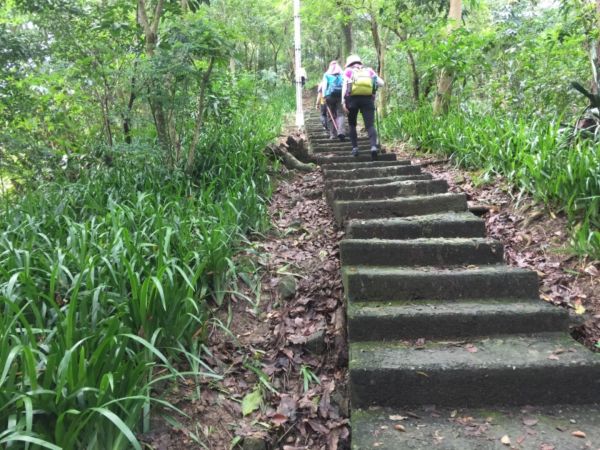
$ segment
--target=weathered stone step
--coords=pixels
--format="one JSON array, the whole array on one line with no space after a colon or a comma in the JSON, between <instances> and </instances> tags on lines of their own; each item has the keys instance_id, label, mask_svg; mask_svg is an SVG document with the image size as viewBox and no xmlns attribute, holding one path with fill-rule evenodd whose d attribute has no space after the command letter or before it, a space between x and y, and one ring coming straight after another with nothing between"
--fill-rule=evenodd
<instances>
[{"instance_id":1,"label":"weathered stone step","mask_svg":"<svg viewBox=\"0 0 600 450\"><path fill-rule=\"evenodd\" d=\"M577 405L557 404L552 405L497 407L492 411L488 408L461 408L432 406L418 407L407 409L399 408L353 409L351 418L352 438L352 450L507 450L511 449L528 450L569 450L590 448L597 449L600 445L600 404L583 404ZM586 439L578 438L570 434L577 430L585 430ZM503 436L509 436L512 445L503 445L501 441ZM400 425L404 428L405 432L399 432L395 427Z\"/></svg>"},{"instance_id":2,"label":"weathered stone step","mask_svg":"<svg viewBox=\"0 0 600 450\"><path fill-rule=\"evenodd\" d=\"M418 196L381 200L336 200L333 204L333 210L336 221L341 224L350 219L369 219L391 217L402 217L429 214L452 211L465 211L467 208L466 198L465 194L449 193L443 194L435 194L424 196Z\"/></svg>"},{"instance_id":3,"label":"weathered stone step","mask_svg":"<svg viewBox=\"0 0 600 450\"><path fill-rule=\"evenodd\" d=\"M566 403L590 403L600 400L600 355L595 354L574 340L567 333L529 336L513 336L475 339L468 345L450 342L433 342L419 348L402 343L363 342L350 344L350 384L353 407L380 406L421 405L429 404L455 406L511 405Z\"/></svg>"},{"instance_id":4,"label":"weathered stone step","mask_svg":"<svg viewBox=\"0 0 600 450\"><path fill-rule=\"evenodd\" d=\"M568 312L564 309L553 306L540 300L527 300L517 301L513 300L491 299L439 303L434 302L348 303L348 322L349 338L352 342L406 340L423 338L428 339L440 339L463 338L490 335L529 334L564 331L568 329Z\"/></svg>"},{"instance_id":5,"label":"weathered stone step","mask_svg":"<svg viewBox=\"0 0 600 450\"><path fill-rule=\"evenodd\" d=\"M321 144L326 145L331 143L342 142L350 144L350 140L347 134L344 141L340 141L339 138L333 139L329 139L329 135L324 135L320 133L317 133L313 135L309 135L309 140L312 145L317 145ZM359 137L356 141L360 144L369 144L370 142L367 137Z\"/></svg>"},{"instance_id":6,"label":"weathered stone step","mask_svg":"<svg viewBox=\"0 0 600 450\"><path fill-rule=\"evenodd\" d=\"M357 266L369 265L384 266L423 266L474 265L497 264L503 262L503 246L501 242L495 240L483 238L426 238L410 240L351 239L345 239L340 242L340 254L342 266L352 265Z\"/></svg>"},{"instance_id":7,"label":"weathered stone step","mask_svg":"<svg viewBox=\"0 0 600 450\"><path fill-rule=\"evenodd\" d=\"M362 220L350 220L346 226L346 238L367 239L373 238L386 239L409 239L443 237L449 238L456 237L485 237L485 222L469 212L447 212L449 213L413 216L402 218L393 218Z\"/></svg>"},{"instance_id":8,"label":"weathered stone step","mask_svg":"<svg viewBox=\"0 0 600 450\"><path fill-rule=\"evenodd\" d=\"M367 160L372 160L370 152L363 152L356 157L351 154L351 148L345 149L331 149L326 151L320 152L314 152L310 154L317 156L326 155L349 156L355 158L355 160L363 156L368 156ZM382 160L379 157L384 153L379 153L378 156L378 160Z\"/></svg>"},{"instance_id":9,"label":"weathered stone step","mask_svg":"<svg viewBox=\"0 0 600 450\"><path fill-rule=\"evenodd\" d=\"M333 151L346 151L351 152L352 148L351 143L330 143L332 144L315 145L311 145L311 150L313 154L325 153ZM363 153L370 155L370 146L367 144L359 144L359 155Z\"/></svg>"},{"instance_id":10,"label":"weathered stone step","mask_svg":"<svg viewBox=\"0 0 600 450\"><path fill-rule=\"evenodd\" d=\"M342 153L332 153L313 155L310 156L310 160L320 165L328 165L332 163L351 163L351 164L372 161L370 154L364 154L357 157L352 156L349 152L344 152ZM378 161L393 161L397 160L397 155L393 153L380 153L378 156Z\"/></svg>"},{"instance_id":11,"label":"weathered stone step","mask_svg":"<svg viewBox=\"0 0 600 450\"><path fill-rule=\"evenodd\" d=\"M331 188L328 192L328 200L362 200L379 199L399 197L444 193L448 191L448 185L445 179L436 179L434 180L407 180L375 185L365 185L350 187L343 187Z\"/></svg>"},{"instance_id":12,"label":"weathered stone step","mask_svg":"<svg viewBox=\"0 0 600 450\"><path fill-rule=\"evenodd\" d=\"M493 265L480 267L453 267L449 268L421 267L350 266L341 267L346 298L351 302L430 300L490 299L499 298L524 299L538 298L538 282L536 272L502 265Z\"/></svg>"},{"instance_id":13,"label":"weathered stone step","mask_svg":"<svg viewBox=\"0 0 600 450\"><path fill-rule=\"evenodd\" d=\"M372 161L370 159L357 165L357 162L332 163L327 165L325 169L330 170L349 170L357 168L374 167L389 167L401 165L410 165L412 161L408 160L379 161Z\"/></svg>"},{"instance_id":14,"label":"weathered stone step","mask_svg":"<svg viewBox=\"0 0 600 450\"><path fill-rule=\"evenodd\" d=\"M335 179L356 179L374 177L383 177L397 175L404 175L417 174L421 172L421 167L417 165L401 165L401 166L364 168L360 167L355 169L341 170L331 170L327 168L323 168L324 176L327 180Z\"/></svg>"},{"instance_id":15,"label":"weathered stone step","mask_svg":"<svg viewBox=\"0 0 600 450\"><path fill-rule=\"evenodd\" d=\"M333 189L341 187L348 187L368 185L384 184L401 181L418 180L430 180L434 177L428 173L419 173L421 174L409 175L400 175L378 178L367 178L351 180L339 179L325 180L326 189Z\"/></svg>"}]
</instances>

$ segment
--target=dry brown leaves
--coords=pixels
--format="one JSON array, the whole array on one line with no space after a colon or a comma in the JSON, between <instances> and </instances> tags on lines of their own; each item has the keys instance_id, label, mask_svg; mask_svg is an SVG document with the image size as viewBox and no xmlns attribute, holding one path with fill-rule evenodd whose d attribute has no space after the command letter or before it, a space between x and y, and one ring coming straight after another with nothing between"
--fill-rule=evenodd
<instances>
[{"instance_id":1,"label":"dry brown leaves","mask_svg":"<svg viewBox=\"0 0 600 450\"><path fill-rule=\"evenodd\" d=\"M322 174L318 171L309 174L289 175L276 188L270 207L273 231L252 245L258 251L262 277L262 298L257 311L241 297L231 296L229 301L232 317L230 333L215 325L210 332L207 350L200 357L222 380L209 379L181 384L167 397L188 415L190 419L178 418L181 426L174 426L159 420L154 432L144 437L144 441L158 448L180 449L203 448L199 442L211 449L229 449L232 443L244 438L263 441L271 448L282 448L290 450L348 448L349 438L346 380L347 350L340 320L343 316L342 287L339 269L339 240L342 234L336 230L330 210L320 194L323 188ZM244 397L254 390L261 385L262 404L259 409L243 417L241 404ZM297 281L296 293L289 301L278 298L277 287L283 276L293 276ZM320 336L325 350L314 355L307 349L306 342L315 336ZM250 289L241 283L239 290L251 297ZM227 312L225 307L220 314L221 322L226 322ZM256 258L256 253L241 254L240 258ZM306 380L303 374L312 373L316 379Z\"/></svg>"}]
</instances>

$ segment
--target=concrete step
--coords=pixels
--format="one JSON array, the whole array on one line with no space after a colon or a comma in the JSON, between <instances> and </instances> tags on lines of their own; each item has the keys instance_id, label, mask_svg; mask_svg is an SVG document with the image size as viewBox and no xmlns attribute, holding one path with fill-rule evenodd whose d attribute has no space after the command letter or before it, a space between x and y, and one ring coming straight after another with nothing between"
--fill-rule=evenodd
<instances>
[{"instance_id":1,"label":"concrete step","mask_svg":"<svg viewBox=\"0 0 600 450\"><path fill-rule=\"evenodd\" d=\"M363 200L393 198L398 197L444 193L448 191L448 185L446 180L440 179L434 180L412 180L398 181L384 184L370 185L365 185L350 187L340 187L329 189L328 194L328 201L339 200Z\"/></svg>"},{"instance_id":2,"label":"concrete step","mask_svg":"<svg viewBox=\"0 0 600 450\"><path fill-rule=\"evenodd\" d=\"M351 143L333 142L329 144L315 145L311 144L310 148L312 152L316 154L328 152L333 151L347 151L351 152L352 148ZM362 153L370 155L370 145L366 144L359 144L359 155ZM381 149L379 151L381 154Z\"/></svg>"},{"instance_id":3,"label":"concrete step","mask_svg":"<svg viewBox=\"0 0 600 450\"><path fill-rule=\"evenodd\" d=\"M370 152L363 152L356 157L351 154L351 148L344 149L332 149L325 151L319 152L315 152L309 153L314 156L331 155L346 156L350 156L355 159L359 158L362 156L367 156L366 160L371 161L372 159ZM382 160L379 157L385 153L381 152L378 155L378 160Z\"/></svg>"},{"instance_id":4,"label":"concrete step","mask_svg":"<svg viewBox=\"0 0 600 450\"><path fill-rule=\"evenodd\" d=\"M342 266L342 277L347 299L351 302L373 302L424 300L428 301L441 300L482 299L490 298L525 299L538 298L538 282L536 272L502 265L490 265L481 267L452 267L448 268L428 267Z\"/></svg>"},{"instance_id":5,"label":"concrete step","mask_svg":"<svg viewBox=\"0 0 600 450\"><path fill-rule=\"evenodd\" d=\"M430 214L443 212L454 211L458 212L467 210L466 196L464 194L448 193L443 194L435 194L424 196L418 196L380 200L336 200L333 204L333 210L336 221L341 224L351 219L370 219L390 217L401 217Z\"/></svg>"},{"instance_id":6,"label":"concrete step","mask_svg":"<svg viewBox=\"0 0 600 450\"><path fill-rule=\"evenodd\" d=\"M325 180L326 189L334 189L342 187L351 187L367 185L371 185L384 184L401 181L418 180L430 180L434 177L428 173L419 173L421 174L409 175L401 175L377 178L366 178L353 180L339 179Z\"/></svg>"},{"instance_id":7,"label":"concrete step","mask_svg":"<svg viewBox=\"0 0 600 450\"><path fill-rule=\"evenodd\" d=\"M333 163L329 164L325 169L330 170L351 170L356 168L375 167L389 167L401 165L409 165L411 164L410 160L402 160L384 161L376 160L378 161L373 161L370 159L366 161L359 164L358 166L356 162Z\"/></svg>"},{"instance_id":8,"label":"concrete step","mask_svg":"<svg viewBox=\"0 0 600 450\"><path fill-rule=\"evenodd\" d=\"M375 167L369 168L369 167L344 170L331 170L327 168L324 168L324 177L329 180L334 179L356 179L373 177L373 178L397 175L408 175L421 173L421 167L417 165L400 165L402 166L382 167Z\"/></svg>"},{"instance_id":9,"label":"concrete step","mask_svg":"<svg viewBox=\"0 0 600 450\"><path fill-rule=\"evenodd\" d=\"M320 165L328 165L334 163L348 163L352 164L357 163L370 161L372 160L370 154L359 155L357 158L346 152L342 153L334 153L311 155L310 160ZM393 153L380 153L378 157L378 161L393 161L397 160L397 155Z\"/></svg>"},{"instance_id":10,"label":"concrete step","mask_svg":"<svg viewBox=\"0 0 600 450\"><path fill-rule=\"evenodd\" d=\"M350 138L346 133L344 141L340 141L339 138L333 139L334 140L329 139L329 134L321 133L320 131L309 135L309 140L312 145L319 145L321 144L326 145L330 143L343 142L350 144ZM356 141L360 144L369 144L370 140L366 137L359 137Z\"/></svg>"},{"instance_id":11,"label":"concrete step","mask_svg":"<svg viewBox=\"0 0 600 450\"><path fill-rule=\"evenodd\" d=\"M350 387L353 407L420 405L432 404L446 406L516 405L564 403L592 403L600 400L600 355L593 353L570 337L566 332L530 336L511 336L474 339L468 344L461 342L432 342L420 347L413 346L404 342L377 343L371 342L351 343L350 348Z\"/></svg>"},{"instance_id":12,"label":"concrete step","mask_svg":"<svg viewBox=\"0 0 600 450\"><path fill-rule=\"evenodd\" d=\"M548 450L600 449L600 405L596 404L574 405L558 404L522 407L516 406L495 407L492 412L489 408L417 407L408 409L400 408L353 409L351 418L352 438L352 450L374 449L379 450ZM576 438L571 433L578 430L585 430L586 439ZM503 436L509 436L512 445L503 445L501 441ZM397 425L403 426L404 432L398 432Z\"/></svg>"},{"instance_id":13,"label":"concrete step","mask_svg":"<svg viewBox=\"0 0 600 450\"><path fill-rule=\"evenodd\" d=\"M503 262L503 246L501 242L492 239L482 238L425 238L409 240L351 239L343 239L340 243L340 254L342 266L352 265L357 266L369 265L382 266L401 266L405 267L418 266L476 265L497 264Z\"/></svg>"},{"instance_id":14,"label":"concrete step","mask_svg":"<svg viewBox=\"0 0 600 450\"><path fill-rule=\"evenodd\" d=\"M450 212L448 213L412 216L403 218L393 218L362 220L350 220L346 226L346 237L356 239L368 239L372 238L387 239L411 239L444 237L448 238L459 237L485 237L485 222L469 212Z\"/></svg>"},{"instance_id":15,"label":"concrete step","mask_svg":"<svg viewBox=\"0 0 600 450\"><path fill-rule=\"evenodd\" d=\"M563 308L559 308L539 300L528 300L477 299L468 301L447 302L443 303L435 302L348 303L348 328L350 342L370 341L415 340L420 338L435 339L469 338L488 335L527 334L550 332L561 332L567 330L569 325L568 312Z\"/></svg>"}]
</instances>

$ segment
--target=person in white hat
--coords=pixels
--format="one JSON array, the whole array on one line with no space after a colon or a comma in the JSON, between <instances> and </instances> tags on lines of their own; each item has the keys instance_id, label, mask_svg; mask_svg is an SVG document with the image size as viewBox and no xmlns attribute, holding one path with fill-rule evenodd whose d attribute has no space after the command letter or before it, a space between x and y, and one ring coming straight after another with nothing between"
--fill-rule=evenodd
<instances>
[{"instance_id":1,"label":"person in white hat","mask_svg":"<svg viewBox=\"0 0 600 450\"><path fill-rule=\"evenodd\" d=\"M375 112L375 94L378 87L384 87L384 82L372 68L363 66L361 59L358 55L349 55L346 61L342 94L344 109L348 114L349 133L352 146L352 156L358 156L359 152L358 145L357 128L357 119L359 110L362 116L369 136L371 156L374 161L378 158L377 137L377 133L374 126Z\"/></svg>"}]
</instances>

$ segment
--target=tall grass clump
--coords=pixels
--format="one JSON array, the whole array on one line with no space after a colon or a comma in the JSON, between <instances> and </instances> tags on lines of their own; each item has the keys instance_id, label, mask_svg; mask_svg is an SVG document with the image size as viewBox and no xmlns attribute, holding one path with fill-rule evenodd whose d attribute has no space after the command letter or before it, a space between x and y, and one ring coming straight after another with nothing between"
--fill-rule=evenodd
<instances>
[{"instance_id":1,"label":"tall grass clump","mask_svg":"<svg viewBox=\"0 0 600 450\"><path fill-rule=\"evenodd\" d=\"M284 94L273 93L274 101L253 102L254 108L241 108L229 115L225 128L210 120L198 151L198 163L193 177L164 166L162 155L148 145L129 146L86 156L85 170L78 170L14 199L0 210L0 445L7 448L92 449L142 448L135 434L148 429L151 406L172 407L159 396L165 382L184 375L185 364L203 368L196 376L216 377L199 354L211 306L222 302L236 272L231 258L247 232L266 226L266 205L271 190L263 148L280 132L284 108L289 107Z\"/></svg>"},{"instance_id":2,"label":"tall grass clump","mask_svg":"<svg viewBox=\"0 0 600 450\"><path fill-rule=\"evenodd\" d=\"M397 110L383 121L382 135L388 139L401 138L409 140L427 150L450 157L461 166L470 169L482 169L486 172L503 175L520 190L527 192L554 209L565 212L569 218L573 229L573 248L576 253L589 255L595 259L600 258L600 157L598 146L589 140L579 140L567 146L558 122L524 115L510 116L501 112L483 114L468 110L451 112L447 115L435 117L428 105L414 110Z\"/></svg>"}]
</instances>

